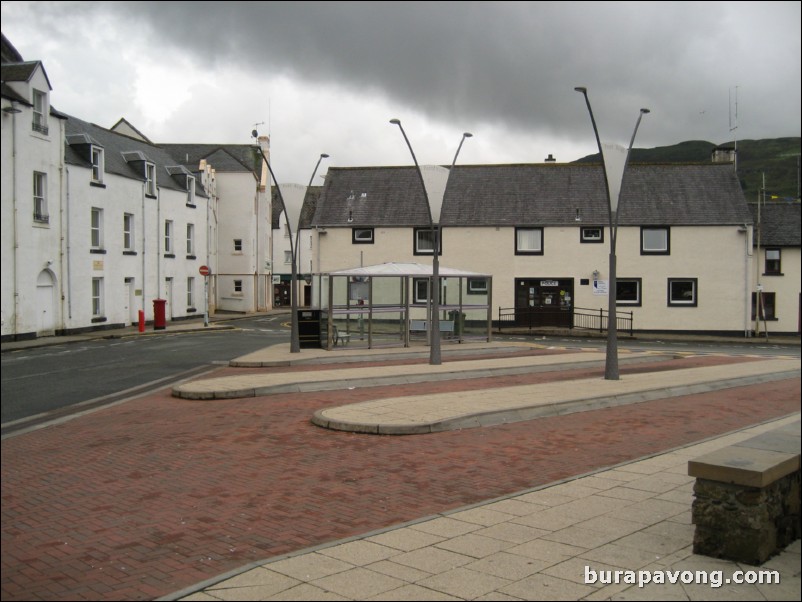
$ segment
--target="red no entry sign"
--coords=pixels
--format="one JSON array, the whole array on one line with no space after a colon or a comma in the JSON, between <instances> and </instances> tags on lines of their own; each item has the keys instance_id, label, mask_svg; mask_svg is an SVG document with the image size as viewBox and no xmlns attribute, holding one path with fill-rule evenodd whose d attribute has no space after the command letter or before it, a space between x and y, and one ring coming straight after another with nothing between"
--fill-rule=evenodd
<instances>
[{"instance_id":1,"label":"red no entry sign","mask_svg":"<svg viewBox=\"0 0 802 602\"><path fill-rule=\"evenodd\" d=\"M208 276L212 273L209 267L205 265L204 265L199 268L199 273L203 276Z\"/></svg>"}]
</instances>

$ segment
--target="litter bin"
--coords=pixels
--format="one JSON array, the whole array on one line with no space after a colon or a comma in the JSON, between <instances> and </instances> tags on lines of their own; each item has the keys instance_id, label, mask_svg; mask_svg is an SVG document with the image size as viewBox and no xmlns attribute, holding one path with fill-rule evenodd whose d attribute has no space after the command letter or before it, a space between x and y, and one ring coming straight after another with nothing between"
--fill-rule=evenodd
<instances>
[{"instance_id":1,"label":"litter bin","mask_svg":"<svg viewBox=\"0 0 802 602\"><path fill-rule=\"evenodd\" d=\"M450 320L454 322L454 335L459 338L464 332L466 314L456 310L452 310L448 312Z\"/></svg>"},{"instance_id":2,"label":"litter bin","mask_svg":"<svg viewBox=\"0 0 802 602\"><path fill-rule=\"evenodd\" d=\"M158 330L166 328L166 299L153 299L154 311L154 329Z\"/></svg>"},{"instance_id":3,"label":"litter bin","mask_svg":"<svg viewBox=\"0 0 802 602\"><path fill-rule=\"evenodd\" d=\"M321 314L320 310L298 310L297 314L298 318L299 346L302 348L321 348Z\"/></svg>"}]
</instances>

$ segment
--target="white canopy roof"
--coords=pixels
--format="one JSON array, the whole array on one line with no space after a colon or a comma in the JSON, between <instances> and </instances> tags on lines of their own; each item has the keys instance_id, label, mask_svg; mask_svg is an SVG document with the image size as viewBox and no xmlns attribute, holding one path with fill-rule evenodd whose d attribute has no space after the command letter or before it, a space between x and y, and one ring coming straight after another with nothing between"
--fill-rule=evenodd
<instances>
[{"instance_id":1,"label":"white canopy roof","mask_svg":"<svg viewBox=\"0 0 802 602\"><path fill-rule=\"evenodd\" d=\"M376 277L385 276L401 276L424 277L432 275L432 266L418 263L399 263L391 262L387 263L330 272L329 275L336 276L359 276L363 277L370 276ZM478 278L489 277L489 274L483 274L450 268L440 266L439 271L440 277L465 277Z\"/></svg>"}]
</instances>

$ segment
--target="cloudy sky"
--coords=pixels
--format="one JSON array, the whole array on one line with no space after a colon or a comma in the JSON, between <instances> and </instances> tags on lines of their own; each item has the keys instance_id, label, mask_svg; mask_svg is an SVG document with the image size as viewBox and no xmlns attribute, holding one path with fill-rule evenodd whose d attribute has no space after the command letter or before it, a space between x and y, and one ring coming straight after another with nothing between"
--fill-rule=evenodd
<instances>
[{"instance_id":1,"label":"cloudy sky","mask_svg":"<svg viewBox=\"0 0 802 602\"><path fill-rule=\"evenodd\" d=\"M539 163L549 154L566 163L597 151L584 99L573 87L586 85L603 142L628 144L640 107L650 108L638 131L637 147L665 146L688 140L705 140L718 144L734 140L800 136L800 2L209 2L14 2L2 2L2 31L27 60L42 60L53 87L52 103L57 109L108 128L123 116L155 142L249 143L252 129L271 136L273 169L281 182L307 183L320 152L331 154L330 166L406 165L412 162L400 131L387 121L400 118L421 163L450 164L464 130L475 134L463 147L459 163Z\"/></svg>"}]
</instances>

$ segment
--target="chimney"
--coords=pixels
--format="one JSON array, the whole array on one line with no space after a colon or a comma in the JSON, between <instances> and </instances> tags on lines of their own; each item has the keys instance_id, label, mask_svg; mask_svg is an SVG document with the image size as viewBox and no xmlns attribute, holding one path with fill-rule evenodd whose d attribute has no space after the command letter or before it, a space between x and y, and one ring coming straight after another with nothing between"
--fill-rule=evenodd
<instances>
[{"instance_id":1,"label":"chimney","mask_svg":"<svg viewBox=\"0 0 802 602\"><path fill-rule=\"evenodd\" d=\"M556 157L555 159L551 153L548 156L544 161L547 163L552 163L556 162Z\"/></svg>"}]
</instances>

